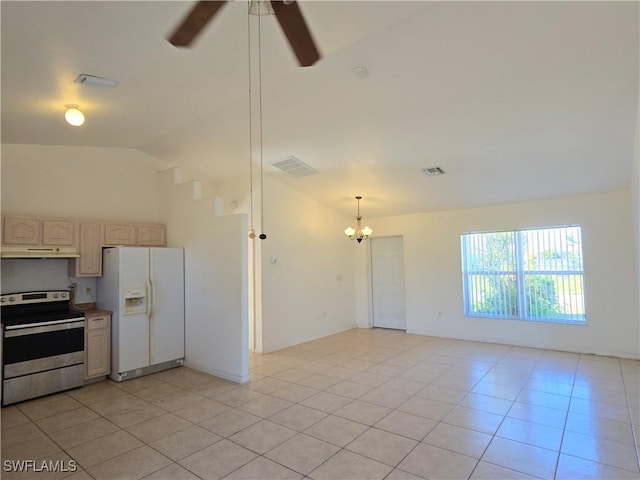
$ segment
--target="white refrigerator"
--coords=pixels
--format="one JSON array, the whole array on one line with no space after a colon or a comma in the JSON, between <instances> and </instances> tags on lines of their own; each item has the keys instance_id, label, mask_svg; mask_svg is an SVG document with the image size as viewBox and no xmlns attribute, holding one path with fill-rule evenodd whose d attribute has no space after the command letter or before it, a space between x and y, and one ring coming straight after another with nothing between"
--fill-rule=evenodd
<instances>
[{"instance_id":1,"label":"white refrigerator","mask_svg":"<svg viewBox=\"0 0 640 480\"><path fill-rule=\"evenodd\" d=\"M111 356L111 379L118 381L126 380L183 364L185 339L184 316L184 252L181 248L114 247L103 249L103 274L97 281L97 304L99 308L112 311Z\"/></svg>"}]
</instances>

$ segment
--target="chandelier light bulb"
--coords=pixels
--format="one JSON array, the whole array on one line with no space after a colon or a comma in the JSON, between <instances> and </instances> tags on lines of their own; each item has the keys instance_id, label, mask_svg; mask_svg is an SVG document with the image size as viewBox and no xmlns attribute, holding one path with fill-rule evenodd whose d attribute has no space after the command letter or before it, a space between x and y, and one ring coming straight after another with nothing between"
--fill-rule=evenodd
<instances>
[{"instance_id":1,"label":"chandelier light bulb","mask_svg":"<svg viewBox=\"0 0 640 480\"><path fill-rule=\"evenodd\" d=\"M68 123L73 126L81 126L84 124L85 120L84 114L80 111L77 105L66 105L67 109L65 113L65 118Z\"/></svg>"},{"instance_id":2,"label":"chandelier light bulb","mask_svg":"<svg viewBox=\"0 0 640 480\"><path fill-rule=\"evenodd\" d=\"M345 235L350 236L354 235L356 231L355 230L353 227L349 227L344 230Z\"/></svg>"}]
</instances>

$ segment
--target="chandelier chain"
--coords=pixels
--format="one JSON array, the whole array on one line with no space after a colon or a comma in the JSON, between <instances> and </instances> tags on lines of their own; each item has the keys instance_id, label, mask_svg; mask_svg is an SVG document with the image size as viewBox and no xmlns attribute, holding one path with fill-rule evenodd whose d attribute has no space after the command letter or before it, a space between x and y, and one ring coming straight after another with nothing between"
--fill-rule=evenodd
<instances>
[{"instance_id":1,"label":"chandelier chain","mask_svg":"<svg viewBox=\"0 0 640 480\"><path fill-rule=\"evenodd\" d=\"M251 17L247 15L248 48L248 76L249 80L248 84L249 94L249 162L250 184L250 231L254 232L254 210L253 187L253 126L252 95L252 69L251 62L252 64L251 49Z\"/></svg>"},{"instance_id":2,"label":"chandelier chain","mask_svg":"<svg viewBox=\"0 0 640 480\"><path fill-rule=\"evenodd\" d=\"M264 231L264 178L263 171L264 173L263 164L263 118L262 95L262 58L261 35L261 21L262 17L258 15L258 68L259 90L259 105L260 143L259 141L260 149L260 174L261 206L260 204L261 212L261 239L263 239Z\"/></svg>"}]
</instances>

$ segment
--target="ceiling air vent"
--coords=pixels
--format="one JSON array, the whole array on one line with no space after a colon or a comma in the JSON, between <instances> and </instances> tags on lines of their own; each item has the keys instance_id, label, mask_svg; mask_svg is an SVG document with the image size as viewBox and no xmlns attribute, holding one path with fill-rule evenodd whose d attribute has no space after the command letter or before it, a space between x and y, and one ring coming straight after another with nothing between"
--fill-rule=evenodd
<instances>
[{"instance_id":1,"label":"ceiling air vent","mask_svg":"<svg viewBox=\"0 0 640 480\"><path fill-rule=\"evenodd\" d=\"M301 177L310 175L318 173L317 171L308 165L293 156L290 156L285 159L270 164L288 174L294 177Z\"/></svg>"},{"instance_id":2,"label":"ceiling air vent","mask_svg":"<svg viewBox=\"0 0 640 480\"><path fill-rule=\"evenodd\" d=\"M428 176L437 176L441 175L445 173L440 167L429 167L431 168L427 168L423 169L423 172Z\"/></svg>"}]
</instances>

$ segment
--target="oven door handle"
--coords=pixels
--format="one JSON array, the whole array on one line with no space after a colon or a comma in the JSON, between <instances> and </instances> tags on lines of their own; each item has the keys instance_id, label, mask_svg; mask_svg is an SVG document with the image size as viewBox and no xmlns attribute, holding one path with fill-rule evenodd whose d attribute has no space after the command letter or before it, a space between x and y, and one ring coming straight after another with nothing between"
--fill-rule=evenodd
<instances>
[{"instance_id":1,"label":"oven door handle","mask_svg":"<svg viewBox=\"0 0 640 480\"><path fill-rule=\"evenodd\" d=\"M4 336L7 338L46 332L78 328L84 328L84 317L71 321L67 320L62 320L46 322L42 322L33 324L14 325L5 327L5 332Z\"/></svg>"}]
</instances>

